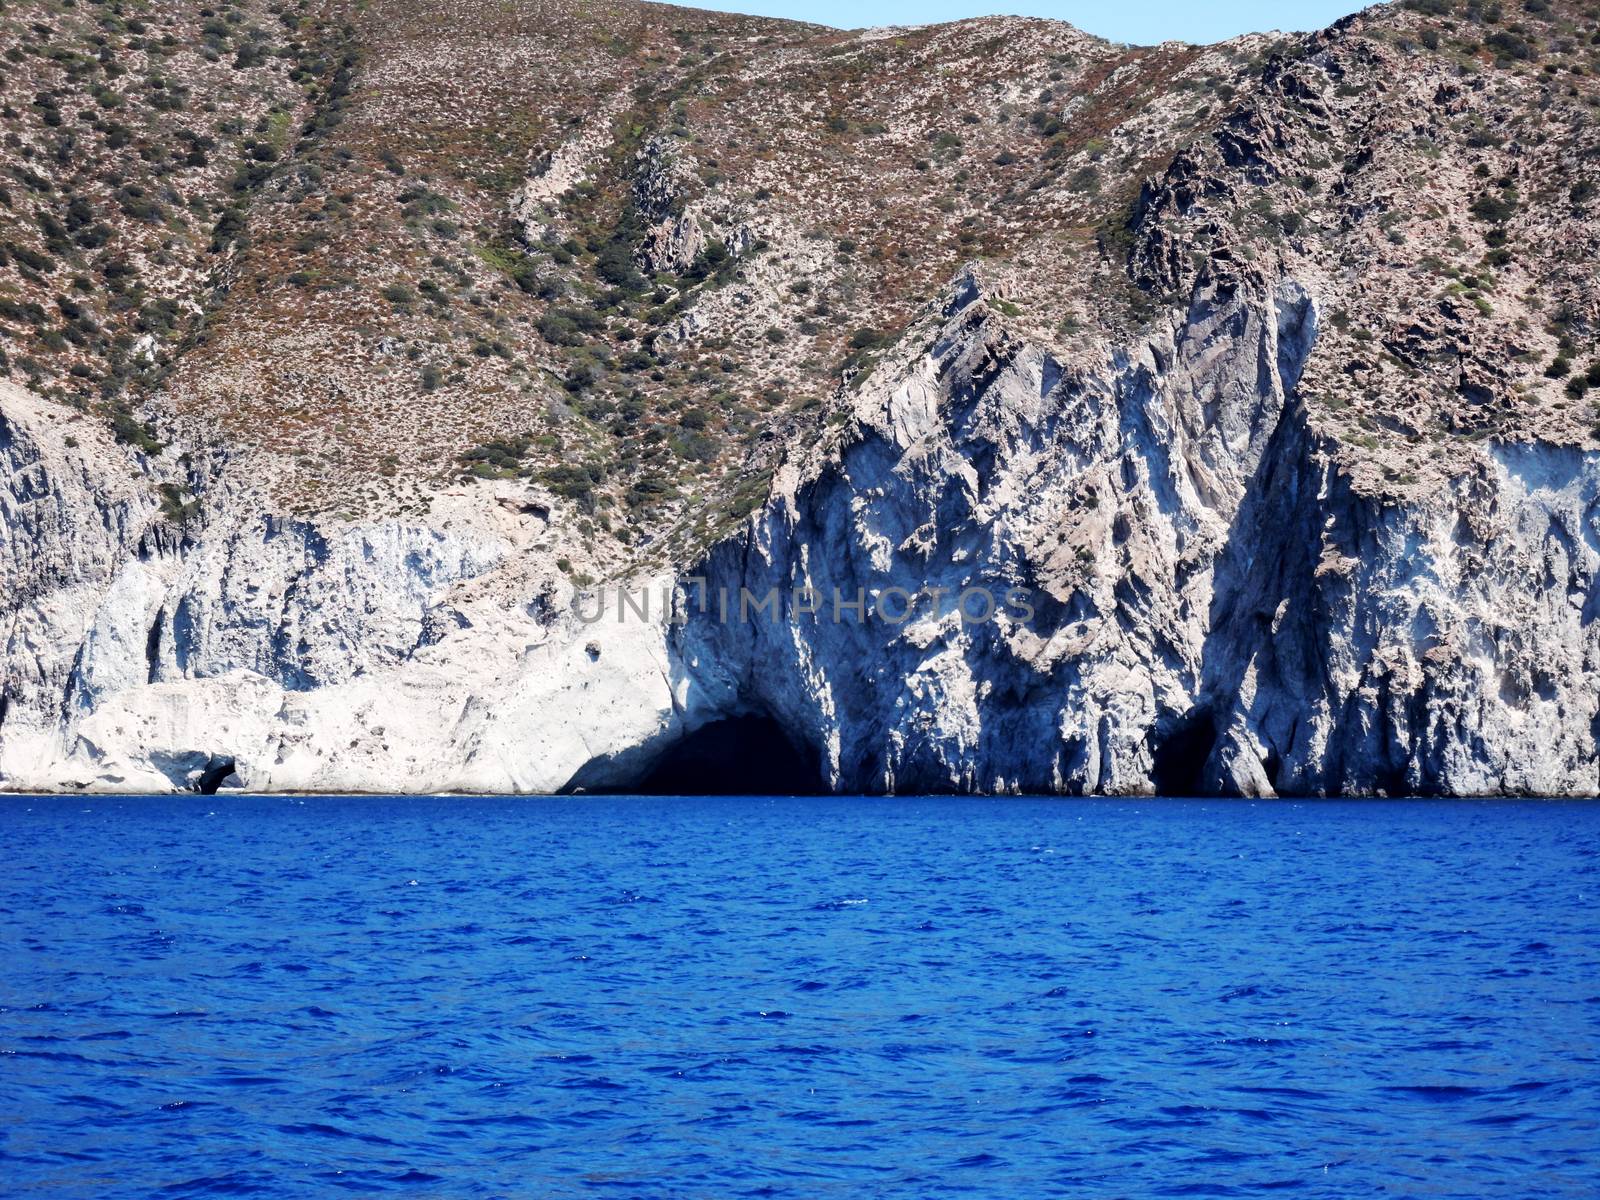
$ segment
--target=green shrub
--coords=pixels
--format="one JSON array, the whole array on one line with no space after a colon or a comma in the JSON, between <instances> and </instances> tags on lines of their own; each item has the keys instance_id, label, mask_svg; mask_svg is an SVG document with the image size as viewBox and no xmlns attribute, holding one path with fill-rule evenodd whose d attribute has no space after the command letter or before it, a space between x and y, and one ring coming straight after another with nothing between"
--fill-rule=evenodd
<instances>
[{"instance_id":1,"label":"green shrub","mask_svg":"<svg viewBox=\"0 0 1600 1200\"><path fill-rule=\"evenodd\" d=\"M483 261L509 278L525 293L533 295L539 294L543 283L531 259L517 249L503 245L476 246L474 253Z\"/></svg>"},{"instance_id":2,"label":"green shrub","mask_svg":"<svg viewBox=\"0 0 1600 1200\"><path fill-rule=\"evenodd\" d=\"M884 334L875 328L867 327L860 327L853 332L849 341L850 349L859 351L876 348L884 344L886 339Z\"/></svg>"},{"instance_id":3,"label":"green shrub","mask_svg":"<svg viewBox=\"0 0 1600 1200\"><path fill-rule=\"evenodd\" d=\"M511 441L495 440L473 448L461 455L461 461L468 466L471 474L481 478L513 478L520 472L523 458L532 444L527 438L520 438Z\"/></svg>"},{"instance_id":4,"label":"green shrub","mask_svg":"<svg viewBox=\"0 0 1600 1200\"><path fill-rule=\"evenodd\" d=\"M152 427L138 420L128 408L120 406L112 410L111 417L113 433L117 440L133 447L150 456L158 455L164 447L156 437Z\"/></svg>"},{"instance_id":5,"label":"green shrub","mask_svg":"<svg viewBox=\"0 0 1600 1200\"><path fill-rule=\"evenodd\" d=\"M1486 192L1474 200L1470 207L1471 214L1482 221L1500 225L1515 215L1518 206L1516 191L1508 188L1500 195Z\"/></svg>"},{"instance_id":6,"label":"green shrub","mask_svg":"<svg viewBox=\"0 0 1600 1200\"><path fill-rule=\"evenodd\" d=\"M594 512L594 488L604 480L604 468L592 463L587 465L565 464L548 468L540 473L539 479L556 494L577 503L582 511Z\"/></svg>"},{"instance_id":7,"label":"green shrub","mask_svg":"<svg viewBox=\"0 0 1600 1200\"><path fill-rule=\"evenodd\" d=\"M1052 137L1059 133L1062 127L1059 119L1043 110L1036 110L1029 116L1029 124L1042 136L1047 138Z\"/></svg>"},{"instance_id":8,"label":"green shrub","mask_svg":"<svg viewBox=\"0 0 1600 1200\"><path fill-rule=\"evenodd\" d=\"M186 489L174 483L162 483L158 488L161 498L161 509L164 516L169 522L180 525L186 523L199 513L199 500L185 498L187 494Z\"/></svg>"},{"instance_id":9,"label":"green shrub","mask_svg":"<svg viewBox=\"0 0 1600 1200\"><path fill-rule=\"evenodd\" d=\"M19 302L0 296L0 317L13 322L43 325L47 318L47 314L38 304L31 302Z\"/></svg>"},{"instance_id":10,"label":"green shrub","mask_svg":"<svg viewBox=\"0 0 1600 1200\"><path fill-rule=\"evenodd\" d=\"M563 381L563 386L570 392L576 395L586 391L600 382L603 374L598 364L591 359L584 357L578 359L569 369Z\"/></svg>"},{"instance_id":11,"label":"green shrub","mask_svg":"<svg viewBox=\"0 0 1600 1200\"><path fill-rule=\"evenodd\" d=\"M1508 30L1496 30L1484 39L1485 45L1496 51L1500 58L1522 61L1529 61L1537 57L1534 48L1528 41L1519 35Z\"/></svg>"},{"instance_id":12,"label":"green shrub","mask_svg":"<svg viewBox=\"0 0 1600 1200\"><path fill-rule=\"evenodd\" d=\"M591 310L571 308L552 308L543 313L537 323L537 328L546 341L553 345L578 345L582 343L584 334L596 333L604 328L604 320Z\"/></svg>"},{"instance_id":13,"label":"green shrub","mask_svg":"<svg viewBox=\"0 0 1600 1200\"><path fill-rule=\"evenodd\" d=\"M596 272L604 282L631 292L638 292L644 289L645 281L633 262L631 248L621 241L612 241L603 246L596 257Z\"/></svg>"},{"instance_id":14,"label":"green shrub","mask_svg":"<svg viewBox=\"0 0 1600 1200\"><path fill-rule=\"evenodd\" d=\"M661 502L677 494L668 481L657 476L646 476L634 482L628 489L625 495L626 503L633 508L648 507Z\"/></svg>"},{"instance_id":15,"label":"green shrub","mask_svg":"<svg viewBox=\"0 0 1600 1200\"><path fill-rule=\"evenodd\" d=\"M213 230L211 253L219 253L232 243L240 242L246 226L246 216L243 208L236 206L224 209Z\"/></svg>"},{"instance_id":16,"label":"green shrub","mask_svg":"<svg viewBox=\"0 0 1600 1200\"><path fill-rule=\"evenodd\" d=\"M726 279L731 271L734 261L723 243L714 239L709 241L695 261L683 274L683 279L691 283L698 282L713 276L721 280Z\"/></svg>"},{"instance_id":17,"label":"green shrub","mask_svg":"<svg viewBox=\"0 0 1600 1200\"><path fill-rule=\"evenodd\" d=\"M11 256L20 265L40 274L47 274L55 270L56 264L55 260L46 254L28 247L12 244L9 248Z\"/></svg>"},{"instance_id":18,"label":"green shrub","mask_svg":"<svg viewBox=\"0 0 1600 1200\"><path fill-rule=\"evenodd\" d=\"M153 224L159 224L165 220L165 210L161 204L149 195L145 188L136 184L129 184L118 190L117 200L124 213L130 217Z\"/></svg>"}]
</instances>

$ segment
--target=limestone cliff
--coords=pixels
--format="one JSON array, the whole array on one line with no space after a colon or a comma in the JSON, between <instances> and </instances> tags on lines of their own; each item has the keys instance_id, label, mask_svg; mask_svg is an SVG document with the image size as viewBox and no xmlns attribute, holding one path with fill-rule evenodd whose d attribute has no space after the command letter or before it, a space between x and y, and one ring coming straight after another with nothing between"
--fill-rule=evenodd
<instances>
[{"instance_id":1,"label":"limestone cliff","mask_svg":"<svg viewBox=\"0 0 1600 1200\"><path fill-rule=\"evenodd\" d=\"M1592 795L1600 790L1600 444L1588 392L1600 376L1594 289L1599 43L1559 4L1511 18L1465 2L1374 9L1317 34L1208 47L1113 47L1057 23L1003 20L856 34L621 2L581 13L533 0L433 20L422 2L204 18L177 3L115 28L75 12L0 17L8 61L37 88L32 109L12 107L0 206L0 786L11 789L541 792L639 787L674 753L718 755L754 721L797 751L794 786L861 792ZM469 92L458 81L488 39L503 50Z\"/></svg>"},{"instance_id":2,"label":"limestone cliff","mask_svg":"<svg viewBox=\"0 0 1600 1200\"><path fill-rule=\"evenodd\" d=\"M1438 492L1405 498L1364 495L1338 463L1338 445L1311 430L1295 387L1315 342L1320 311L1314 297L1289 280L1270 288L1199 292L1182 320L1149 341L1070 365L1011 335L967 283L927 334L927 352L860 394L836 443L781 476L778 495L738 537L712 550L706 573L719 588L791 591L812 582L908 592L1027 589L1034 614L973 625L924 601L907 621L833 622L830 613L732 624L697 616L674 643L691 676L727 708L771 713L817 757L831 787L853 790L1284 794L1593 794L1597 783L1595 675L1600 455L1544 443L1490 443Z\"/></svg>"}]
</instances>

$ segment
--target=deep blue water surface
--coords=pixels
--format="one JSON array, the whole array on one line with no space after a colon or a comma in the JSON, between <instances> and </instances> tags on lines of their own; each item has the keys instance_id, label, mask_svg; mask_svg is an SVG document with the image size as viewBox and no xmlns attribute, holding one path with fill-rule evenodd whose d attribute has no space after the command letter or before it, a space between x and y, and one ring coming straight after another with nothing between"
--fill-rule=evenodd
<instances>
[{"instance_id":1,"label":"deep blue water surface","mask_svg":"<svg viewBox=\"0 0 1600 1200\"><path fill-rule=\"evenodd\" d=\"M1093 802L824 799L46 799L0 798L0 1193L21 1196L337 1195L709 1197L1594 1196L1600 1185L1600 807L1572 804Z\"/></svg>"}]
</instances>

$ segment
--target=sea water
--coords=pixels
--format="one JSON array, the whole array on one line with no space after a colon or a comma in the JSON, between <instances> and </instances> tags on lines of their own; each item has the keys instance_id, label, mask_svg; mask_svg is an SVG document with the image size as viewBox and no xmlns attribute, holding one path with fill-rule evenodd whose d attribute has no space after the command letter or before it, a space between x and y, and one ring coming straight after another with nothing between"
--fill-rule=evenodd
<instances>
[{"instance_id":1,"label":"sea water","mask_svg":"<svg viewBox=\"0 0 1600 1200\"><path fill-rule=\"evenodd\" d=\"M51 1197L335 1195L713 1197L1588 1196L1600 1191L1600 806L1564 803L565 798L555 800L219 797L0 798L0 1194Z\"/></svg>"}]
</instances>

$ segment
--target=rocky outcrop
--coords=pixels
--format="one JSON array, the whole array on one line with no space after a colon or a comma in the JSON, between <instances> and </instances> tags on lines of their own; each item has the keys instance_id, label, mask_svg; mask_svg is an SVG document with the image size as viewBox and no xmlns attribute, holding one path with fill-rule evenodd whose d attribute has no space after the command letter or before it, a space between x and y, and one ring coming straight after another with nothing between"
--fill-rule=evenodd
<instances>
[{"instance_id":1,"label":"rocky outcrop","mask_svg":"<svg viewBox=\"0 0 1600 1200\"><path fill-rule=\"evenodd\" d=\"M133 457L114 445L99 423L45 403L20 388L0 381L0 596L0 773L10 776L60 755L51 733L64 718L84 644L120 572L156 550L160 538L146 535L159 504L150 490L136 485Z\"/></svg>"},{"instance_id":2,"label":"rocky outcrop","mask_svg":"<svg viewBox=\"0 0 1600 1200\"><path fill-rule=\"evenodd\" d=\"M572 590L552 564L527 554L535 514L496 503L488 489L441 504L429 520L358 523L264 515L261 496L227 474L203 496L202 512L181 526L162 510L156 485L163 467L116 445L97 422L74 418L14 387L0 385L0 578L4 583L0 782L10 789L205 790L220 785L292 791L553 791L595 758L649 741L676 718L662 629L654 624L610 624L598 635L571 610Z\"/></svg>"},{"instance_id":3,"label":"rocky outcrop","mask_svg":"<svg viewBox=\"0 0 1600 1200\"><path fill-rule=\"evenodd\" d=\"M1596 721L1600 700L1593 673L1600 647L1593 621L1600 564L1600 456L1548 444L1490 445L1478 466L1432 497L1395 503L1357 493L1329 451L1296 428L1283 439L1239 523L1239 549L1219 565L1218 605L1226 620L1209 646L1202 688L1203 714L1217 741L1197 780L1201 786L1253 794L1465 794L1593 795L1597 786Z\"/></svg>"},{"instance_id":4,"label":"rocky outcrop","mask_svg":"<svg viewBox=\"0 0 1600 1200\"><path fill-rule=\"evenodd\" d=\"M680 577L580 596L529 547L521 508L470 491L426 521L358 524L263 517L249 493L220 483L199 526L179 530L130 476L131 455L102 438L69 446L54 412L13 388L4 395L9 596L6 693L0 760L10 787L537 791L634 785L684 735L728 718L757 716L778 726L836 791L1591 794L1596 790L1598 461L1553 445L1487 445L1475 469L1421 500L1362 493L1308 422L1295 388L1318 335L1318 299L1293 280L1204 283L1158 335L1068 362L1015 333L970 271L857 388L832 438L789 458L766 505Z\"/></svg>"},{"instance_id":5,"label":"rocky outcrop","mask_svg":"<svg viewBox=\"0 0 1600 1200\"><path fill-rule=\"evenodd\" d=\"M894 596L865 621L820 614L728 624L713 613L689 622L679 652L722 711L767 712L814 753L832 787L861 791L1292 794L1593 794L1597 787L1595 633L1599 457L1554 445L1493 445L1445 491L1417 500L1361 493L1338 465L1337 447L1311 432L1294 388L1317 334L1317 301L1292 281L1228 292L1203 288L1168 337L1071 366L1008 336L967 280L921 359L863 390L841 443L789 476L776 499L739 539L715 550L704 567L714 592ZM1031 596L1025 611L974 624L928 599L967 591ZM904 620L904 596L921 597Z\"/></svg>"},{"instance_id":6,"label":"rocky outcrop","mask_svg":"<svg viewBox=\"0 0 1600 1200\"><path fill-rule=\"evenodd\" d=\"M1104 347L1094 360L1068 363L1010 334L970 275L957 282L939 319L911 336L927 340L927 351L899 370L868 381L855 400L853 426L834 448L787 475L779 495L741 540L714 551L705 572L718 589L785 593L811 586L826 596L895 597L889 611L835 621L833 610L796 620L728 625L713 617L689 622L681 652L732 701L770 712L809 743L835 786L849 790L1142 792L1152 790L1169 736L1199 701L1204 653L1211 630L1215 567L1276 432L1315 329L1315 302L1291 283L1272 291L1202 291L1166 334L1139 347ZM908 619L898 620L906 595L920 597Z\"/></svg>"},{"instance_id":7,"label":"rocky outcrop","mask_svg":"<svg viewBox=\"0 0 1600 1200\"><path fill-rule=\"evenodd\" d=\"M650 274L688 271L706 248L706 238L696 214L686 210L687 183L674 154L675 138L655 138L639 152L631 190L631 203L645 229L635 256L641 268Z\"/></svg>"}]
</instances>

